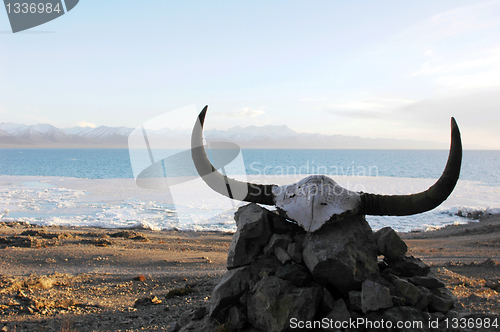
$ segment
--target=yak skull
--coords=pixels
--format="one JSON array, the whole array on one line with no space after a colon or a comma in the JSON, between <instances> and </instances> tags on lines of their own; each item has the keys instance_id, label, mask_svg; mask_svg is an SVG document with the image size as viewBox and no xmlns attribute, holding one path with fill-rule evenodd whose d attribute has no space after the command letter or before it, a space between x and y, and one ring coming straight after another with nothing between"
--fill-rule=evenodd
<instances>
[{"instance_id":1,"label":"yak skull","mask_svg":"<svg viewBox=\"0 0 500 332\"><path fill-rule=\"evenodd\" d=\"M203 148L202 135L204 121L208 106L201 111L194 127L191 140L193 161L199 174L206 183L215 191L230 198L250 202L276 206L279 213L287 218L296 222L308 232L314 232L321 228L325 223L339 221L350 215L360 214L367 215L410 215L424 212L433 209L442 203L452 192L458 180L461 166L462 152L460 133L454 117L451 122L452 136L449 156L444 172L435 184L425 191L416 194L406 195L382 195L350 191L339 186L335 181L324 175L312 175L295 184L282 186L247 183L231 179L219 173L209 161Z\"/></svg>"}]
</instances>

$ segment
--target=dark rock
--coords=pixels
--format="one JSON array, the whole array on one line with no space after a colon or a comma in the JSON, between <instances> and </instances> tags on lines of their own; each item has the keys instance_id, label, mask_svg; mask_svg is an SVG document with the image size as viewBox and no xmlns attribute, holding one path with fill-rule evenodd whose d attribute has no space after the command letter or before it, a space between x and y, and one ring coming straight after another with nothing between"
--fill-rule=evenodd
<instances>
[{"instance_id":1,"label":"dark rock","mask_svg":"<svg viewBox=\"0 0 500 332\"><path fill-rule=\"evenodd\" d=\"M166 296L166 299L168 299L179 296L184 296L195 292L194 288L193 290L188 284L186 287L178 288L173 289L168 292Z\"/></svg>"},{"instance_id":2,"label":"dark rock","mask_svg":"<svg viewBox=\"0 0 500 332\"><path fill-rule=\"evenodd\" d=\"M284 264L288 263L292 261L291 257L289 256L284 248L280 247L276 247L274 251L275 255L282 264Z\"/></svg>"},{"instance_id":3,"label":"dark rock","mask_svg":"<svg viewBox=\"0 0 500 332\"><path fill-rule=\"evenodd\" d=\"M389 282L392 283L394 282L394 280L398 279L398 276L394 274L390 273L390 271L386 270L385 270L379 275L383 278Z\"/></svg>"},{"instance_id":4,"label":"dark rock","mask_svg":"<svg viewBox=\"0 0 500 332\"><path fill-rule=\"evenodd\" d=\"M390 268L386 263L385 269L381 270L381 274L382 276L389 275L395 276L399 277L400 276L400 272L397 271ZM379 266L381 265L380 263Z\"/></svg>"},{"instance_id":5,"label":"dark rock","mask_svg":"<svg viewBox=\"0 0 500 332\"><path fill-rule=\"evenodd\" d=\"M247 326L239 331L240 332L264 332L262 331L257 329L250 325Z\"/></svg>"},{"instance_id":6,"label":"dark rock","mask_svg":"<svg viewBox=\"0 0 500 332\"><path fill-rule=\"evenodd\" d=\"M349 302L349 306L350 310L354 311L358 311L361 312L362 308L362 304L361 291L350 291L348 294Z\"/></svg>"},{"instance_id":7,"label":"dark rock","mask_svg":"<svg viewBox=\"0 0 500 332\"><path fill-rule=\"evenodd\" d=\"M287 252L291 259L297 263L301 263L302 261L302 248L301 244L297 243L293 242L295 243L290 243L287 248Z\"/></svg>"},{"instance_id":8,"label":"dark rock","mask_svg":"<svg viewBox=\"0 0 500 332\"><path fill-rule=\"evenodd\" d=\"M248 292L245 292L239 299L239 303L246 307L247 303L248 296Z\"/></svg>"},{"instance_id":9,"label":"dark rock","mask_svg":"<svg viewBox=\"0 0 500 332\"><path fill-rule=\"evenodd\" d=\"M261 255L257 257L252 261L251 266L251 275L260 277L275 275L279 267L282 266L281 262L274 256Z\"/></svg>"},{"instance_id":10,"label":"dark rock","mask_svg":"<svg viewBox=\"0 0 500 332\"><path fill-rule=\"evenodd\" d=\"M428 308L432 311L437 311L445 313L451 309L455 302L456 298L450 290L445 287L440 288L436 288L430 289L428 290L434 295L432 300Z\"/></svg>"},{"instance_id":11,"label":"dark rock","mask_svg":"<svg viewBox=\"0 0 500 332\"><path fill-rule=\"evenodd\" d=\"M414 277L410 277L408 280L414 284L418 286L422 286L429 289L445 287L445 284L441 281L435 278L431 277L426 277L416 276Z\"/></svg>"},{"instance_id":12,"label":"dark rock","mask_svg":"<svg viewBox=\"0 0 500 332\"><path fill-rule=\"evenodd\" d=\"M420 289L421 295L421 296L418 302L416 303L415 308L416 308L423 311L431 302L434 296L433 295L428 289L422 286L418 286L419 291Z\"/></svg>"},{"instance_id":13,"label":"dark rock","mask_svg":"<svg viewBox=\"0 0 500 332\"><path fill-rule=\"evenodd\" d=\"M149 297L137 299L134 304L134 307L137 308L142 306L155 305L161 304L163 302L155 296L149 296Z\"/></svg>"},{"instance_id":14,"label":"dark rock","mask_svg":"<svg viewBox=\"0 0 500 332\"><path fill-rule=\"evenodd\" d=\"M215 320L210 318L206 315L205 318L201 320L194 320L190 322L185 326L181 329L176 331L183 332L199 331L208 332L217 332L219 327Z\"/></svg>"},{"instance_id":15,"label":"dark rock","mask_svg":"<svg viewBox=\"0 0 500 332\"><path fill-rule=\"evenodd\" d=\"M329 291L327 289L323 288L323 295L321 303L321 309L325 312L329 312L333 310L335 305L335 301L333 297Z\"/></svg>"},{"instance_id":16,"label":"dark rock","mask_svg":"<svg viewBox=\"0 0 500 332\"><path fill-rule=\"evenodd\" d=\"M406 302L404 298L399 296L391 296L393 304L393 306L402 306L406 304Z\"/></svg>"},{"instance_id":17,"label":"dark rock","mask_svg":"<svg viewBox=\"0 0 500 332\"><path fill-rule=\"evenodd\" d=\"M271 237L268 244L265 246L263 252L266 254L274 253L275 249L278 247L280 247L286 250L287 246L292 242L292 239L290 235L286 234L278 234L274 233Z\"/></svg>"},{"instance_id":18,"label":"dark rock","mask_svg":"<svg viewBox=\"0 0 500 332\"><path fill-rule=\"evenodd\" d=\"M180 330L181 328L181 327L177 321L176 321L172 323L167 329L168 332L176 332Z\"/></svg>"},{"instance_id":19,"label":"dark rock","mask_svg":"<svg viewBox=\"0 0 500 332\"><path fill-rule=\"evenodd\" d=\"M177 322L178 324L181 328L187 325L191 322L192 318L192 313L193 315L194 310L189 310L184 312L183 312Z\"/></svg>"},{"instance_id":20,"label":"dark rock","mask_svg":"<svg viewBox=\"0 0 500 332\"><path fill-rule=\"evenodd\" d=\"M399 291L404 298L407 304L413 306L417 303L421 296L422 295L419 289L414 285L402 279L396 279L393 283Z\"/></svg>"},{"instance_id":21,"label":"dark rock","mask_svg":"<svg viewBox=\"0 0 500 332\"><path fill-rule=\"evenodd\" d=\"M391 227L385 227L374 233L374 238L377 244L378 252L380 255L384 255L388 260L393 260L403 256L407 251L407 245Z\"/></svg>"},{"instance_id":22,"label":"dark rock","mask_svg":"<svg viewBox=\"0 0 500 332\"><path fill-rule=\"evenodd\" d=\"M389 308L393 306L392 299L390 294L390 290L386 287L378 283L374 282L370 280L366 280L362 285L361 298L361 308L364 313L371 311L376 311L376 310Z\"/></svg>"},{"instance_id":23,"label":"dark rock","mask_svg":"<svg viewBox=\"0 0 500 332\"><path fill-rule=\"evenodd\" d=\"M253 258L261 253L263 248L268 242L271 236L271 233L268 219L271 212L253 203L252 203L239 208L235 215L235 219L237 226L237 231L233 236L231 245L229 249L227 264L228 269L250 264Z\"/></svg>"},{"instance_id":24,"label":"dark rock","mask_svg":"<svg viewBox=\"0 0 500 332\"><path fill-rule=\"evenodd\" d=\"M332 310L324 317L327 318L329 322L348 322L351 318L351 316L347 308L343 299L338 299L338 300L334 302L334 306ZM330 326L323 330L328 331L339 331L339 329L335 328L335 324L334 323L332 327L331 325L333 324L329 324Z\"/></svg>"},{"instance_id":25,"label":"dark rock","mask_svg":"<svg viewBox=\"0 0 500 332\"><path fill-rule=\"evenodd\" d=\"M249 290L251 278L250 267L242 267L230 270L223 275L222 279L213 291L210 300L210 308L209 313L210 317L215 317L220 310L236 301L244 293Z\"/></svg>"},{"instance_id":26,"label":"dark rock","mask_svg":"<svg viewBox=\"0 0 500 332\"><path fill-rule=\"evenodd\" d=\"M201 306L201 307L196 308L193 312L191 316L192 320L199 320L203 318L206 312L206 308L205 306Z\"/></svg>"},{"instance_id":27,"label":"dark rock","mask_svg":"<svg viewBox=\"0 0 500 332\"><path fill-rule=\"evenodd\" d=\"M287 264L279 267L276 273L276 276L284 280L292 281L296 286L302 286L312 279L306 268L298 264L293 263Z\"/></svg>"},{"instance_id":28,"label":"dark rock","mask_svg":"<svg viewBox=\"0 0 500 332\"><path fill-rule=\"evenodd\" d=\"M302 232L304 233L298 234L293 236L293 241L298 244L302 247L303 243L304 240L307 234L308 233Z\"/></svg>"},{"instance_id":29,"label":"dark rock","mask_svg":"<svg viewBox=\"0 0 500 332\"><path fill-rule=\"evenodd\" d=\"M289 330L292 318L302 321L311 321L315 316L322 294L321 288L316 286L300 288L294 285L292 282L274 276L272 277L265 277L261 280L252 288L247 301L248 319L249 323L261 330L269 332L279 332Z\"/></svg>"},{"instance_id":30,"label":"dark rock","mask_svg":"<svg viewBox=\"0 0 500 332\"><path fill-rule=\"evenodd\" d=\"M372 240L372 231L370 227L363 216L357 215L333 224L327 224L322 227L320 231L313 233L308 233L303 244L303 258L304 262L311 272L315 281L324 286L330 285L335 287L342 292L347 292L352 289L359 288L362 282L366 280L373 274L378 274L377 253L377 249Z\"/></svg>"},{"instance_id":31,"label":"dark rock","mask_svg":"<svg viewBox=\"0 0 500 332\"><path fill-rule=\"evenodd\" d=\"M229 309L228 321L230 324L233 330L237 330L242 329L245 325L247 321L247 319L245 311L242 307L234 306Z\"/></svg>"},{"instance_id":32,"label":"dark rock","mask_svg":"<svg viewBox=\"0 0 500 332\"><path fill-rule=\"evenodd\" d=\"M379 270L381 273L388 268L388 267L387 263L383 261L379 261L378 264Z\"/></svg>"},{"instance_id":33,"label":"dark rock","mask_svg":"<svg viewBox=\"0 0 500 332\"><path fill-rule=\"evenodd\" d=\"M304 231L299 225L293 222L292 222L281 216L279 214L273 213L272 215L272 219L270 219L271 223L270 222L272 232L275 233L280 234L295 233L299 233L299 232L303 233Z\"/></svg>"},{"instance_id":34,"label":"dark rock","mask_svg":"<svg viewBox=\"0 0 500 332\"><path fill-rule=\"evenodd\" d=\"M430 273L430 268L427 264L423 263L420 259L413 256L404 256L395 260L387 261L389 268L395 271L398 276L405 277L422 276L426 276Z\"/></svg>"},{"instance_id":35,"label":"dark rock","mask_svg":"<svg viewBox=\"0 0 500 332\"><path fill-rule=\"evenodd\" d=\"M453 306L454 302L454 300L450 298L445 298L437 296L433 296L431 303L429 305L429 309L440 312L445 313Z\"/></svg>"}]
</instances>

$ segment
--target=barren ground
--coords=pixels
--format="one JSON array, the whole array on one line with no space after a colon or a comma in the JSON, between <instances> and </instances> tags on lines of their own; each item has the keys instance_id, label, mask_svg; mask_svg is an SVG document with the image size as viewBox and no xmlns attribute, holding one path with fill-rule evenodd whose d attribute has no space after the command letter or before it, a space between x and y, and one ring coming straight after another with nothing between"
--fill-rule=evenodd
<instances>
[{"instance_id":1,"label":"barren ground","mask_svg":"<svg viewBox=\"0 0 500 332\"><path fill-rule=\"evenodd\" d=\"M185 232L62 227L40 227L16 223L0 223L0 331L165 331L184 311L207 304L212 290L225 270L225 263L232 234L204 232ZM453 226L430 232L401 234L409 246L409 252L433 267L432 272L445 282L459 299L464 311L500 314L500 216L490 216L466 225ZM170 290L188 288L189 293L166 298Z\"/></svg>"}]
</instances>

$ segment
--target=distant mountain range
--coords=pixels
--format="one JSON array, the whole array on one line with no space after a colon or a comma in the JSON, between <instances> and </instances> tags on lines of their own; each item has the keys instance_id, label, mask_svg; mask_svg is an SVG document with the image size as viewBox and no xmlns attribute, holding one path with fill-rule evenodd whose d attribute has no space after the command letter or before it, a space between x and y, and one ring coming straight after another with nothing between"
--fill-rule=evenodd
<instances>
[{"instance_id":1,"label":"distant mountain range","mask_svg":"<svg viewBox=\"0 0 500 332\"><path fill-rule=\"evenodd\" d=\"M284 125L280 126L267 125L267 126L234 127L227 130L207 130L204 134L208 141L223 141L236 143L243 148L313 148L336 149L447 149L449 144L429 141L403 140L398 139L364 138L356 136L330 135L299 133ZM8 123L0 123L0 147L23 148L51 147L72 148L128 148L128 137L135 128L102 126L95 128L87 127L57 128L48 124L27 125ZM163 147L189 147L191 130L166 129L157 130L148 130L147 134L150 142L162 142Z\"/></svg>"},{"instance_id":2,"label":"distant mountain range","mask_svg":"<svg viewBox=\"0 0 500 332\"><path fill-rule=\"evenodd\" d=\"M127 147L128 136L133 129L124 127L115 128L103 126L95 128L87 127L77 127L60 129L48 124L27 125L8 123L0 123L0 146L3 147Z\"/></svg>"}]
</instances>

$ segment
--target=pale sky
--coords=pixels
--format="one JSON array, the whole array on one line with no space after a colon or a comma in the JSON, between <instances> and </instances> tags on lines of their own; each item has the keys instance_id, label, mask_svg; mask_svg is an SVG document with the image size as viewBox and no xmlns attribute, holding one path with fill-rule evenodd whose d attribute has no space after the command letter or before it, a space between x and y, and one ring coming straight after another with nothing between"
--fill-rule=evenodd
<instances>
[{"instance_id":1,"label":"pale sky","mask_svg":"<svg viewBox=\"0 0 500 332\"><path fill-rule=\"evenodd\" d=\"M48 123L60 128L82 125L135 127L167 112L193 104L200 109L208 103L210 120L206 129L226 129L233 126L266 125L286 125L299 132L349 135L373 138L389 138L449 141L449 118L454 115L460 127L465 148L481 145L486 148L500 149L500 1L155 1L82 0L72 11L50 22L23 32L12 34L5 10L0 9L0 121L28 124Z\"/></svg>"}]
</instances>

